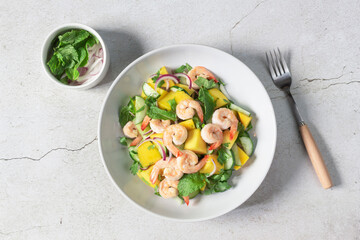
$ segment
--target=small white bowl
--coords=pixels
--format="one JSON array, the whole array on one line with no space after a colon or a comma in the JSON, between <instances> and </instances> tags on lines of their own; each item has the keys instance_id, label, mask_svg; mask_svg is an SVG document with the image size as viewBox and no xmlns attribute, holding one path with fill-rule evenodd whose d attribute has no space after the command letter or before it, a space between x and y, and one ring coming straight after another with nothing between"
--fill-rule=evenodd
<instances>
[{"instance_id":1,"label":"small white bowl","mask_svg":"<svg viewBox=\"0 0 360 240\"><path fill-rule=\"evenodd\" d=\"M90 27L82 24L74 23L68 23L70 24L65 24L58 27L51 32L50 32L45 41L42 47L42 64L46 73L49 77L56 85L64 88L73 89L85 90L93 87L100 83L105 76L109 68L110 63L110 59L108 49L100 35L96 31ZM54 39L59 35L63 33L73 29L82 29L87 31L96 37L99 41L103 49L104 57L104 61L100 72L96 78L87 81L80 85L73 86L64 84L59 81L55 76L53 76L47 64L49 57L49 52L51 49Z\"/></svg>"}]
</instances>

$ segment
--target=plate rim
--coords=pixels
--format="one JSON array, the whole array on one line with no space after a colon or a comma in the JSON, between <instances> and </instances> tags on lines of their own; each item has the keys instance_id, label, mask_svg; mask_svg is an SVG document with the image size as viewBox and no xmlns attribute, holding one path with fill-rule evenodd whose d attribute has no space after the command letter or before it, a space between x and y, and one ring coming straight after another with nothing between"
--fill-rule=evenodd
<instances>
[{"instance_id":1,"label":"plate rim","mask_svg":"<svg viewBox=\"0 0 360 240\"><path fill-rule=\"evenodd\" d=\"M226 214L232 211L240 206L248 200L258 189L263 182L266 177L273 162L276 148L277 140L277 125L275 111L269 95L261 81L253 71L245 64L242 61L230 54L217 48L201 44L174 44L155 49L148 52L142 55L133 61L124 68L117 76L109 88L103 101L99 115L98 126L98 146L101 159L106 172L111 181L119 191L125 199L126 199L138 208L150 214L151 215L159 217L163 219L178 222L196 222L208 220L216 218ZM151 211L140 205L128 197L123 191L117 184L110 173L104 158L102 150L101 132L102 118L106 102L115 86L121 78L132 67L145 58L158 52L173 48L178 48L180 47L198 47L207 48L213 51L217 51L230 57L241 64L248 69L250 73L255 77L260 84L266 94L266 98L269 102L271 107L271 111L274 124L273 128L274 130L274 139L273 143L271 147L271 160L267 167L266 172L255 188L246 197L244 201L229 209L226 209L220 213L215 214L200 218L182 219L175 218L162 215Z\"/></svg>"}]
</instances>

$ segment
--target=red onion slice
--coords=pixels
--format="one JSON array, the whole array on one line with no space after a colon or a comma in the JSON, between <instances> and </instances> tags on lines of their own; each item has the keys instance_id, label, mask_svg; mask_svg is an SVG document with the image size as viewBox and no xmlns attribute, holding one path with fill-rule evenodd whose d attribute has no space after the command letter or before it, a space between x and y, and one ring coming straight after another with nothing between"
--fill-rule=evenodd
<instances>
[{"instance_id":1,"label":"red onion slice","mask_svg":"<svg viewBox=\"0 0 360 240\"><path fill-rule=\"evenodd\" d=\"M217 170L216 165L213 159L211 159L212 162L214 167L213 171L210 173L208 177L211 177L216 171Z\"/></svg>"},{"instance_id":2,"label":"red onion slice","mask_svg":"<svg viewBox=\"0 0 360 240\"><path fill-rule=\"evenodd\" d=\"M164 162L166 159L166 153L164 148L163 147L158 141L154 140L153 142L155 142L161 150L162 155Z\"/></svg>"},{"instance_id":3,"label":"red onion slice","mask_svg":"<svg viewBox=\"0 0 360 240\"><path fill-rule=\"evenodd\" d=\"M179 83L179 79L175 76L171 74L163 74L165 75L160 75L160 77L156 80L155 85L155 90L156 90L159 83L160 82L163 80L165 81L166 80L171 80L175 82L175 83Z\"/></svg>"},{"instance_id":4,"label":"red onion slice","mask_svg":"<svg viewBox=\"0 0 360 240\"><path fill-rule=\"evenodd\" d=\"M184 77L188 79L189 81L189 89L193 88L192 87L192 80L191 79L187 74L183 73L178 73L174 74L174 76L179 77Z\"/></svg>"},{"instance_id":5,"label":"red onion slice","mask_svg":"<svg viewBox=\"0 0 360 240\"><path fill-rule=\"evenodd\" d=\"M145 168L139 168L143 171L144 171L150 168L150 166L149 166Z\"/></svg>"}]
</instances>

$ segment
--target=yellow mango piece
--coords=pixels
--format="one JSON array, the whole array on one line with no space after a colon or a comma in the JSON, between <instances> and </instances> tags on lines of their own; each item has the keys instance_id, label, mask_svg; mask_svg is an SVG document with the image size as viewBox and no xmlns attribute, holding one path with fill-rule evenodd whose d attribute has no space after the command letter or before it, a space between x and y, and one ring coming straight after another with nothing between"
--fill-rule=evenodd
<instances>
[{"instance_id":1,"label":"yellow mango piece","mask_svg":"<svg viewBox=\"0 0 360 240\"><path fill-rule=\"evenodd\" d=\"M238 112L239 117L242 124L243 124L245 129L247 128L252 119L252 117L250 116L248 116L240 112Z\"/></svg>"},{"instance_id":2,"label":"yellow mango piece","mask_svg":"<svg viewBox=\"0 0 360 240\"><path fill-rule=\"evenodd\" d=\"M239 153L240 163L241 161L241 166L234 166L234 169L237 170L239 169L248 161L249 157L241 148L237 146L237 149Z\"/></svg>"},{"instance_id":3,"label":"yellow mango piece","mask_svg":"<svg viewBox=\"0 0 360 240\"><path fill-rule=\"evenodd\" d=\"M194 93L194 89L188 89L190 88L186 85L180 83L175 85L182 88L190 95L192 95Z\"/></svg>"},{"instance_id":4,"label":"yellow mango piece","mask_svg":"<svg viewBox=\"0 0 360 240\"><path fill-rule=\"evenodd\" d=\"M156 91L156 92L160 94L160 96L162 96L168 93L167 92L167 91L161 88L157 88ZM151 78L150 77L147 81L148 84L154 89L155 89L155 84Z\"/></svg>"},{"instance_id":5,"label":"yellow mango piece","mask_svg":"<svg viewBox=\"0 0 360 240\"><path fill-rule=\"evenodd\" d=\"M216 170L214 174L219 174L222 168L223 170L224 166L217 161L217 155L212 154L214 155L209 155L209 158L208 158L206 163L202 169L201 168L200 173L211 173L214 169L214 165L211 160L213 160L216 166Z\"/></svg>"},{"instance_id":6,"label":"yellow mango piece","mask_svg":"<svg viewBox=\"0 0 360 240\"><path fill-rule=\"evenodd\" d=\"M192 130L195 129L195 125L193 120L191 119L187 119L189 120L186 120L182 122L178 123L183 126L188 130Z\"/></svg>"},{"instance_id":7,"label":"yellow mango piece","mask_svg":"<svg viewBox=\"0 0 360 240\"><path fill-rule=\"evenodd\" d=\"M158 103L158 107L162 109L164 109L168 111L172 110L171 109L171 107L168 101L172 99L175 99L176 93L177 92L173 92L171 91L166 94L160 97L159 98L157 102Z\"/></svg>"},{"instance_id":8,"label":"yellow mango piece","mask_svg":"<svg viewBox=\"0 0 360 240\"><path fill-rule=\"evenodd\" d=\"M163 158L162 157L157 147L153 143L149 142L145 142L138 147L138 156L141 164L144 168L149 166L155 163L159 160Z\"/></svg>"},{"instance_id":9,"label":"yellow mango piece","mask_svg":"<svg viewBox=\"0 0 360 240\"><path fill-rule=\"evenodd\" d=\"M189 95L182 91L177 91L179 92L175 92L175 100L178 105L181 101L188 99L194 100Z\"/></svg>"},{"instance_id":10,"label":"yellow mango piece","mask_svg":"<svg viewBox=\"0 0 360 240\"><path fill-rule=\"evenodd\" d=\"M219 108L229 103L229 101L227 97L218 89L217 88L213 88L213 89L208 90L210 95L214 98L214 100L216 103L215 109Z\"/></svg>"},{"instance_id":11,"label":"yellow mango piece","mask_svg":"<svg viewBox=\"0 0 360 240\"><path fill-rule=\"evenodd\" d=\"M230 138L230 132L229 130L225 130L223 133L223 140L222 144L224 144L224 145L227 149L231 149L237 138L238 136L239 132L238 130L231 141Z\"/></svg>"},{"instance_id":12,"label":"yellow mango piece","mask_svg":"<svg viewBox=\"0 0 360 240\"><path fill-rule=\"evenodd\" d=\"M152 166L150 166L147 170L143 170L139 169L137 173L138 177L144 182L148 185L153 188L155 188L160 182L157 178L157 181L153 185L150 181L150 175L152 170L154 166L153 164Z\"/></svg>"},{"instance_id":13,"label":"yellow mango piece","mask_svg":"<svg viewBox=\"0 0 360 240\"><path fill-rule=\"evenodd\" d=\"M169 74L169 72L165 66L164 66L160 68L160 75Z\"/></svg>"},{"instance_id":14,"label":"yellow mango piece","mask_svg":"<svg viewBox=\"0 0 360 240\"><path fill-rule=\"evenodd\" d=\"M155 134L151 134L150 137L151 139L158 138L163 138L163 133L153 133Z\"/></svg>"},{"instance_id":15,"label":"yellow mango piece","mask_svg":"<svg viewBox=\"0 0 360 240\"><path fill-rule=\"evenodd\" d=\"M194 152L198 154L206 154L207 152L207 146L205 142L203 140L201 136L201 132L200 129L193 129L188 132L188 137L184 145L184 149L193 151Z\"/></svg>"}]
</instances>

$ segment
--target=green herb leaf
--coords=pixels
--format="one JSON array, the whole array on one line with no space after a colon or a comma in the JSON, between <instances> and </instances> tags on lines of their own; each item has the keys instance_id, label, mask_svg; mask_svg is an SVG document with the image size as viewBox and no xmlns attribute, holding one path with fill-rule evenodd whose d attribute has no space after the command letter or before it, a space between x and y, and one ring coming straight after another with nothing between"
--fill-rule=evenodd
<instances>
[{"instance_id":1,"label":"green herb leaf","mask_svg":"<svg viewBox=\"0 0 360 240\"><path fill-rule=\"evenodd\" d=\"M253 127L251 120L249 124L250 125L248 125L246 130L248 131L252 129Z\"/></svg>"},{"instance_id":2,"label":"green herb leaf","mask_svg":"<svg viewBox=\"0 0 360 240\"><path fill-rule=\"evenodd\" d=\"M185 174L179 181L178 187L179 195L180 196L187 196L192 193L196 191L201 189L206 184L205 181L206 177L205 175L198 172L197 173L191 174Z\"/></svg>"},{"instance_id":3,"label":"green herb leaf","mask_svg":"<svg viewBox=\"0 0 360 240\"><path fill-rule=\"evenodd\" d=\"M90 35L90 34L88 31L84 30L71 30L71 31L64 33L66 34L61 35L58 37L59 41L59 44L57 48L59 48L59 47L71 44L73 45L83 41L83 40L87 39Z\"/></svg>"},{"instance_id":4,"label":"green herb leaf","mask_svg":"<svg viewBox=\"0 0 360 240\"><path fill-rule=\"evenodd\" d=\"M133 120L134 119L135 111L135 103L134 98L131 98L128 104L128 105L121 107L119 113L119 120L121 127L124 127L126 123Z\"/></svg>"},{"instance_id":5,"label":"green herb leaf","mask_svg":"<svg viewBox=\"0 0 360 240\"><path fill-rule=\"evenodd\" d=\"M226 150L224 147L221 147L218 151L218 157L217 159L220 164L224 164L226 161L228 159L232 157Z\"/></svg>"},{"instance_id":6,"label":"green herb leaf","mask_svg":"<svg viewBox=\"0 0 360 240\"><path fill-rule=\"evenodd\" d=\"M187 63L184 65L183 65L176 69L175 70L174 72L177 73L184 73L186 69L188 71L189 71L193 68Z\"/></svg>"},{"instance_id":7,"label":"green herb leaf","mask_svg":"<svg viewBox=\"0 0 360 240\"><path fill-rule=\"evenodd\" d=\"M216 174L206 179L207 184L204 193L206 195L212 194L218 192L222 192L227 190L232 187L231 186L228 182L228 181L232 174L232 170L223 170L218 174Z\"/></svg>"},{"instance_id":8,"label":"green herb leaf","mask_svg":"<svg viewBox=\"0 0 360 240\"><path fill-rule=\"evenodd\" d=\"M219 78L217 78L217 79L219 83L220 84L224 86L225 86L225 83Z\"/></svg>"},{"instance_id":9,"label":"green herb leaf","mask_svg":"<svg viewBox=\"0 0 360 240\"><path fill-rule=\"evenodd\" d=\"M68 68L72 68L76 65L75 64L79 62L79 57L77 52L75 48L71 45L67 45L65 46L60 48L54 53L59 59L62 63L63 67Z\"/></svg>"},{"instance_id":10,"label":"green herb leaf","mask_svg":"<svg viewBox=\"0 0 360 240\"><path fill-rule=\"evenodd\" d=\"M176 121L177 117L175 112L171 111L167 111L159 108L155 106L151 106L148 111L147 114L151 119L155 119L168 120Z\"/></svg>"},{"instance_id":11,"label":"green herb leaf","mask_svg":"<svg viewBox=\"0 0 360 240\"><path fill-rule=\"evenodd\" d=\"M122 145L127 146L127 138L125 137L121 137L120 140L119 140Z\"/></svg>"},{"instance_id":12,"label":"green herb leaf","mask_svg":"<svg viewBox=\"0 0 360 240\"><path fill-rule=\"evenodd\" d=\"M143 106L136 111L136 113L143 111L145 109L145 105Z\"/></svg>"},{"instance_id":13,"label":"green herb leaf","mask_svg":"<svg viewBox=\"0 0 360 240\"><path fill-rule=\"evenodd\" d=\"M158 185L156 185L154 189L155 192L153 193L156 195L161 197L161 196L158 190Z\"/></svg>"},{"instance_id":14,"label":"green herb leaf","mask_svg":"<svg viewBox=\"0 0 360 240\"><path fill-rule=\"evenodd\" d=\"M199 95L198 99L204 104L204 120L206 121L211 118L212 115L214 111L215 107L214 99L206 89L202 87L199 91Z\"/></svg>"},{"instance_id":15,"label":"green herb leaf","mask_svg":"<svg viewBox=\"0 0 360 240\"><path fill-rule=\"evenodd\" d=\"M168 101L169 105L170 103L171 111L176 112L176 108L177 104L175 100L176 99L172 99Z\"/></svg>"},{"instance_id":16,"label":"green herb leaf","mask_svg":"<svg viewBox=\"0 0 360 240\"><path fill-rule=\"evenodd\" d=\"M147 147L148 150L151 150L157 147L153 144Z\"/></svg>"},{"instance_id":17,"label":"green herb leaf","mask_svg":"<svg viewBox=\"0 0 360 240\"><path fill-rule=\"evenodd\" d=\"M160 74L160 70L158 70L156 74L156 76L152 77L153 82L155 83L158 78L159 78Z\"/></svg>"},{"instance_id":18,"label":"green herb leaf","mask_svg":"<svg viewBox=\"0 0 360 240\"><path fill-rule=\"evenodd\" d=\"M214 81L213 79L209 80L202 77L198 77L195 81L196 84L200 87L204 87L205 89L209 89L214 88L218 86Z\"/></svg>"},{"instance_id":19,"label":"green herb leaf","mask_svg":"<svg viewBox=\"0 0 360 240\"><path fill-rule=\"evenodd\" d=\"M201 129L201 126L202 124L198 116L194 116L193 119L195 126L197 129Z\"/></svg>"},{"instance_id":20,"label":"green herb leaf","mask_svg":"<svg viewBox=\"0 0 360 240\"><path fill-rule=\"evenodd\" d=\"M136 175L137 172L139 168L139 163L135 161L134 161L130 168L130 170L131 174Z\"/></svg>"},{"instance_id":21,"label":"green herb leaf","mask_svg":"<svg viewBox=\"0 0 360 240\"><path fill-rule=\"evenodd\" d=\"M62 65L62 63L61 63L56 55L53 55L47 64L49 67L51 71L54 75L54 76L58 76L62 75L65 69Z\"/></svg>"},{"instance_id":22,"label":"green herb leaf","mask_svg":"<svg viewBox=\"0 0 360 240\"><path fill-rule=\"evenodd\" d=\"M229 148L230 143L228 141L227 143L223 143L222 145L227 148L228 146Z\"/></svg>"},{"instance_id":23,"label":"green herb leaf","mask_svg":"<svg viewBox=\"0 0 360 240\"><path fill-rule=\"evenodd\" d=\"M229 189L230 187L231 189L231 185L228 184L228 182L218 182L214 187L215 192L223 192Z\"/></svg>"}]
</instances>

